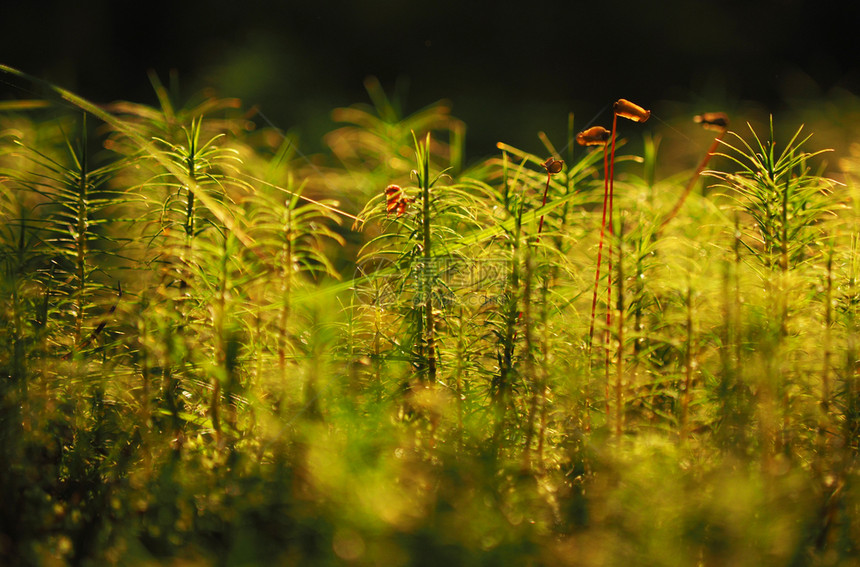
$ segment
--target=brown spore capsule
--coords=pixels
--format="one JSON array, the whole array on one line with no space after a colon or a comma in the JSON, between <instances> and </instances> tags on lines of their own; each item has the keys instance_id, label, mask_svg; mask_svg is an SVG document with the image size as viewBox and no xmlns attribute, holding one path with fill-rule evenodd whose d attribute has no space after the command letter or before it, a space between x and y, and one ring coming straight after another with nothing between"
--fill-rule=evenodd
<instances>
[{"instance_id":1,"label":"brown spore capsule","mask_svg":"<svg viewBox=\"0 0 860 567\"><path fill-rule=\"evenodd\" d=\"M564 163L562 160L557 160L550 156L542 165L547 171L550 175L559 173L563 169Z\"/></svg>"},{"instance_id":2,"label":"brown spore capsule","mask_svg":"<svg viewBox=\"0 0 860 567\"><path fill-rule=\"evenodd\" d=\"M625 99L619 99L614 105L614 110L615 114L633 121L643 123L649 119L651 112Z\"/></svg>"},{"instance_id":3,"label":"brown spore capsule","mask_svg":"<svg viewBox=\"0 0 860 567\"><path fill-rule=\"evenodd\" d=\"M728 116L722 112L708 112L694 117L694 122L701 124L704 128L721 132L726 130L728 128L729 122Z\"/></svg>"},{"instance_id":4,"label":"brown spore capsule","mask_svg":"<svg viewBox=\"0 0 860 567\"><path fill-rule=\"evenodd\" d=\"M577 143L584 146L600 145L604 145L609 141L611 134L609 130L601 126L594 126L577 134L576 139Z\"/></svg>"},{"instance_id":5,"label":"brown spore capsule","mask_svg":"<svg viewBox=\"0 0 860 567\"><path fill-rule=\"evenodd\" d=\"M401 187L392 184L387 187L385 191L386 199L386 215L396 211L398 217L406 212L406 207L410 200L404 196Z\"/></svg>"}]
</instances>

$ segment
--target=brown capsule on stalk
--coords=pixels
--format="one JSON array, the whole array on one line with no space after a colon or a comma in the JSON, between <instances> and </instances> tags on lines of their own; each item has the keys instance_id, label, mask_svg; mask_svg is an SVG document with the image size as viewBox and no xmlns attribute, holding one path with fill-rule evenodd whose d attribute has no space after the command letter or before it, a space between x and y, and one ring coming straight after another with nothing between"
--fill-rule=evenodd
<instances>
[{"instance_id":1,"label":"brown capsule on stalk","mask_svg":"<svg viewBox=\"0 0 860 567\"><path fill-rule=\"evenodd\" d=\"M633 121L643 123L649 119L651 112L625 99L619 99L614 105L614 110L615 114Z\"/></svg>"},{"instance_id":2,"label":"brown capsule on stalk","mask_svg":"<svg viewBox=\"0 0 860 567\"><path fill-rule=\"evenodd\" d=\"M385 190L386 200L386 209L388 213L395 209L402 193L402 189L397 185L392 185L388 186Z\"/></svg>"},{"instance_id":3,"label":"brown capsule on stalk","mask_svg":"<svg viewBox=\"0 0 860 567\"><path fill-rule=\"evenodd\" d=\"M729 121L728 117L725 113L719 112L702 113L701 115L694 116L694 122L701 124L704 128L721 132L725 131L728 127Z\"/></svg>"},{"instance_id":4,"label":"brown capsule on stalk","mask_svg":"<svg viewBox=\"0 0 860 567\"><path fill-rule=\"evenodd\" d=\"M392 184L387 187L385 191L386 199L386 214L389 214L395 211L399 217L406 212L406 207L410 201L410 200L403 196L402 189L397 185Z\"/></svg>"},{"instance_id":5,"label":"brown capsule on stalk","mask_svg":"<svg viewBox=\"0 0 860 567\"><path fill-rule=\"evenodd\" d=\"M577 143L584 146L600 145L604 145L609 141L611 134L609 130L601 126L595 126L581 132L576 136Z\"/></svg>"},{"instance_id":6,"label":"brown capsule on stalk","mask_svg":"<svg viewBox=\"0 0 860 567\"><path fill-rule=\"evenodd\" d=\"M550 156L542 165L547 171L549 175L560 173L565 163L561 160L557 160Z\"/></svg>"}]
</instances>

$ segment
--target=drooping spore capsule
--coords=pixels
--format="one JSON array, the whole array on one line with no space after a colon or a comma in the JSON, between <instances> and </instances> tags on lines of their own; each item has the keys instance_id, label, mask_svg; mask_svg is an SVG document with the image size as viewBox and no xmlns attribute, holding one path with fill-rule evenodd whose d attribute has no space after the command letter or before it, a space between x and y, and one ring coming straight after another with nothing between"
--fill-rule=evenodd
<instances>
[{"instance_id":1,"label":"drooping spore capsule","mask_svg":"<svg viewBox=\"0 0 860 567\"><path fill-rule=\"evenodd\" d=\"M546 160L542 165L547 171L550 175L559 173L563 169L564 163L562 160L557 160L551 157Z\"/></svg>"},{"instance_id":2,"label":"drooping spore capsule","mask_svg":"<svg viewBox=\"0 0 860 567\"><path fill-rule=\"evenodd\" d=\"M694 117L694 122L701 124L704 128L721 132L725 131L728 128L729 122L728 116L722 112L708 112Z\"/></svg>"},{"instance_id":3,"label":"drooping spore capsule","mask_svg":"<svg viewBox=\"0 0 860 567\"><path fill-rule=\"evenodd\" d=\"M594 126L577 134L576 139L577 143L584 146L600 145L604 145L609 141L611 134L609 130L601 126Z\"/></svg>"},{"instance_id":4,"label":"drooping spore capsule","mask_svg":"<svg viewBox=\"0 0 860 567\"><path fill-rule=\"evenodd\" d=\"M619 99L613 106L615 114L633 121L642 123L648 120L651 114L650 110L646 110L639 106L625 99Z\"/></svg>"},{"instance_id":5,"label":"drooping spore capsule","mask_svg":"<svg viewBox=\"0 0 860 567\"><path fill-rule=\"evenodd\" d=\"M392 184L387 187L385 191L386 199L386 214L390 214L395 211L398 216L405 214L407 205L411 201L404 196L402 189L397 185Z\"/></svg>"}]
</instances>

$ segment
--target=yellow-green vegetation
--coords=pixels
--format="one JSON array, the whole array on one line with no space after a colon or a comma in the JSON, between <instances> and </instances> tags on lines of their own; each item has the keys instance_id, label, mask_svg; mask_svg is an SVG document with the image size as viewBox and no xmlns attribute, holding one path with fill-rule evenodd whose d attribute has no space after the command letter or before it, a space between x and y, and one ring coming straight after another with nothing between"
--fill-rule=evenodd
<instances>
[{"instance_id":1,"label":"yellow-green vegetation","mask_svg":"<svg viewBox=\"0 0 860 567\"><path fill-rule=\"evenodd\" d=\"M787 134L742 126L723 135L695 192L692 167L658 180L659 141L646 133L641 157L628 150L644 131L626 126L613 143L613 190L594 320L592 306L605 188L604 149L578 147L572 115L566 136L539 156L502 143L497 155L468 167L463 158L465 126L442 104L399 117L376 83L368 83L373 105L337 109L326 155L304 157L297 142L236 100L204 98L180 108L156 79L157 108L125 102L99 107L58 88L46 100L3 103L0 124L0 563L11 565L643 565L666 566L857 565L860 536L857 459L860 424L860 249L860 151L827 173L803 130Z\"/></svg>"}]
</instances>

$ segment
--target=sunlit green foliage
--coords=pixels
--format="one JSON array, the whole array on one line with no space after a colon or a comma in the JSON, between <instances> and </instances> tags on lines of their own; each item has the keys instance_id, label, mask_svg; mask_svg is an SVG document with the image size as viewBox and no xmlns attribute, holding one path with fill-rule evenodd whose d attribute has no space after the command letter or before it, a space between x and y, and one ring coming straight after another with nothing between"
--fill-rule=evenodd
<instances>
[{"instance_id":1,"label":"sunlit green foliage","mask_svg":"<svg viewBox=\"0 0 860 567\"><path fill-rule=\"evenodd\" d=\"M542 156L500 143L501 154L464 169L461 125L442 104L404 118L374 82L368 85L374 106L336 110L339 127L326 137L332 154L303 158L293 137L269 127L256 128L237 100L204 99L181 109L154 77L160 108L121 102L102 110L61 92L78 110L23 104L0 116L0 551L2 564L43 565L440 565L855 565L860 537L857 460L860 425L857 378L860 220L856 148L839 182L821 172L799 131L784 144L774 132L731 135L721 146L728 170L707 172L721 191L690 196L671 223L660 225L688 184L690 171L657 180L658 140L647 137L645 156L621 155L616 159L614 251L611 302L601 296L600 341L587 348L603 189L602 150L573 151L573 117L563 157L544 136L547 153L566 163L550 176Z\"/></svg>"}]
</instances>

